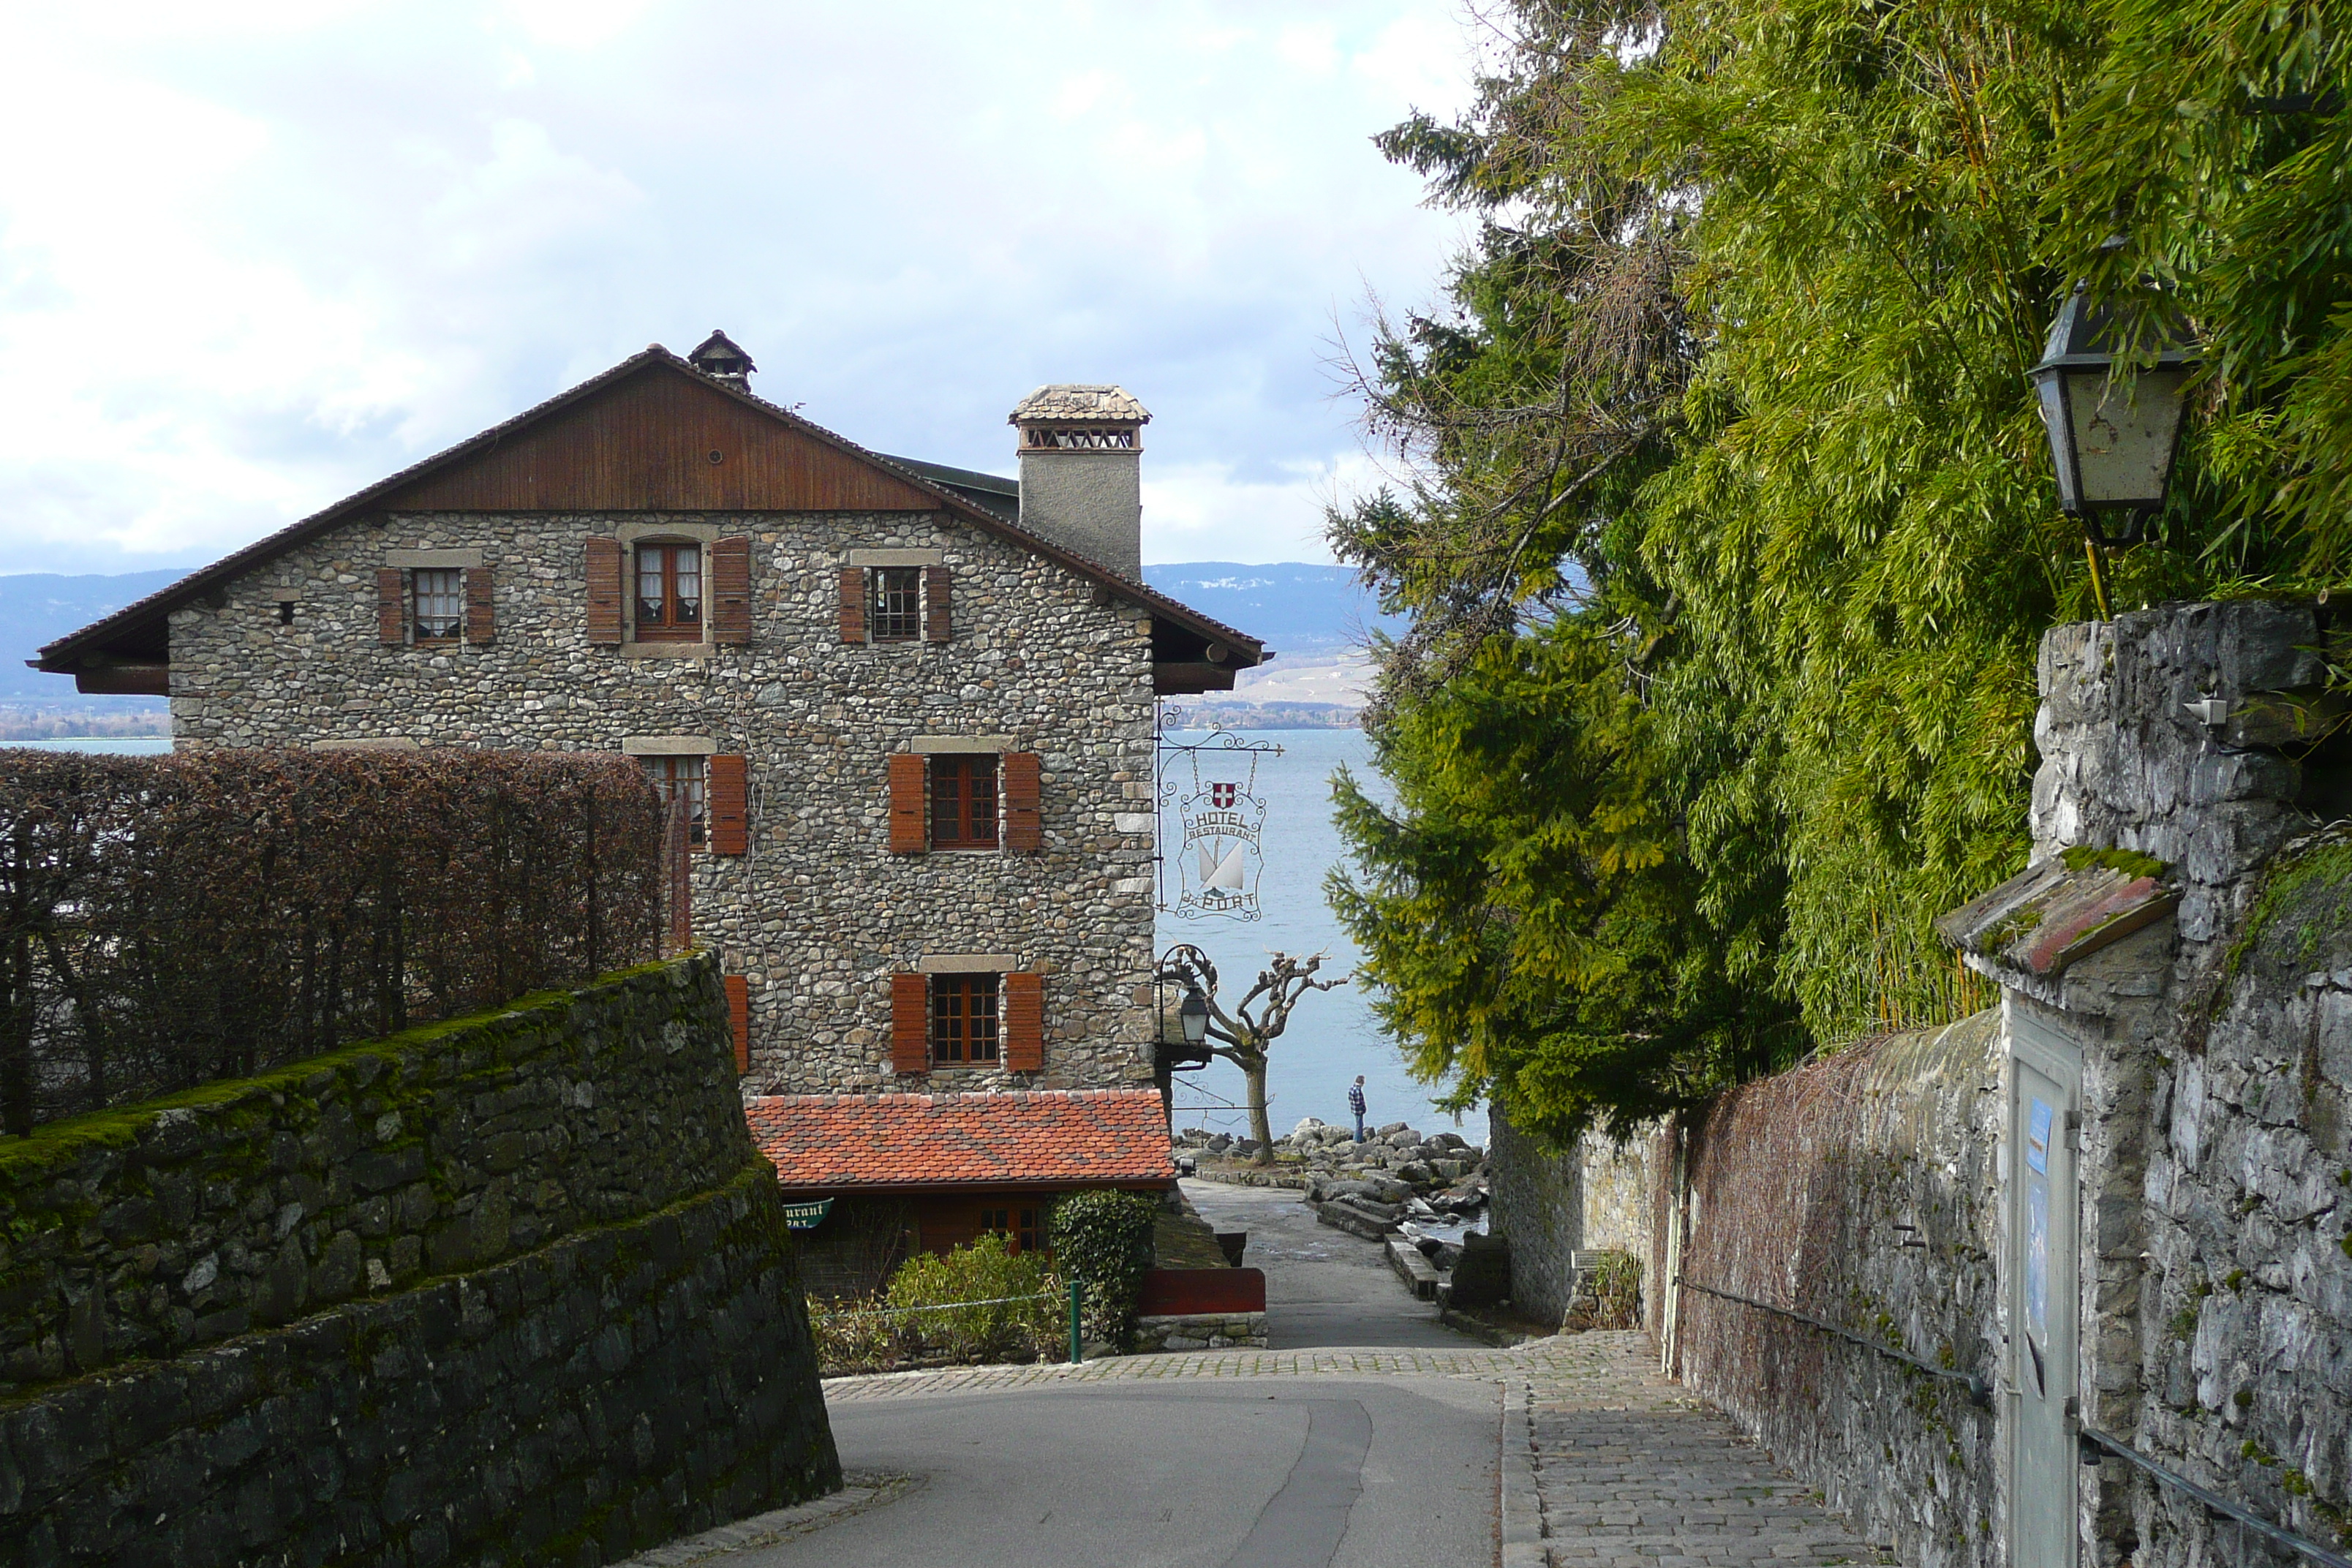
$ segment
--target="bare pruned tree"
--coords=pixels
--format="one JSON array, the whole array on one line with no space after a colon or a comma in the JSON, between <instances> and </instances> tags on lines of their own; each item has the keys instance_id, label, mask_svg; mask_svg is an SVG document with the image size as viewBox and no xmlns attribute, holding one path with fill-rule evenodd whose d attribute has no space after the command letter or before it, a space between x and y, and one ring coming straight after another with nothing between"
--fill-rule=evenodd
<instances>
[{"instance_id":1,"label":"bare pruned tree","mask_svg":"<svg viewBox=\"0 0 2352 1568\"><path fill-rule=\"evenodd\" d=\"M1322 980L1316 977L1327 956L1320 953L1302 958L1275 952L1249 991L1230 1007L1218 999L1218 975L1213 962L1195 949L1186 948L1170 960L1163 976L1198 988L1209 1006L1207 1035L1211 1053L1234 1064L1244 1073L1252 1138L1257 1145L1256 1163L1271 1163L1273 1142L1267 1110L1266 1075L1271 1044L1284 1033L1297 1004L1310 992L1331 990L1348 983L1349 975Z\"/></svg>"}]
</instances>

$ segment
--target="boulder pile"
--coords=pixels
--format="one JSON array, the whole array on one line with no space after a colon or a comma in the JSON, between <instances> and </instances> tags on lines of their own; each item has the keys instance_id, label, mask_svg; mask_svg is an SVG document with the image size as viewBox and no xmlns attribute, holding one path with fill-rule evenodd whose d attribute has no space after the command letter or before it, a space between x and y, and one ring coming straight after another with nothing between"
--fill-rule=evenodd
<instances>
[{"instance_id":1,"label":"boulder pile","mask_svg":"<svg viewBox=\"0 0 2352 1568\"><path fill-rule=\"evenodd\" d=\"M1325 1223L1375 1240L1411 1222L1446 1224L1472 1220L1486 1205L1490 1169L1485 1151L1449 1131L1424 1135L1402 1121L1381 1126L1357 1143L1350 1128L1332 1126L1310 1116L1273 1145L1276 1164L1286 1172L1285 1185L1298 1184ZM1217 1163L1252 1160L1259 1151L1255 1142L1195 1128L1178 1132L1175 1141L1180 1156L1190 1153L1202 1174L1215 1175Z\"/></svg>"}]
</instances>

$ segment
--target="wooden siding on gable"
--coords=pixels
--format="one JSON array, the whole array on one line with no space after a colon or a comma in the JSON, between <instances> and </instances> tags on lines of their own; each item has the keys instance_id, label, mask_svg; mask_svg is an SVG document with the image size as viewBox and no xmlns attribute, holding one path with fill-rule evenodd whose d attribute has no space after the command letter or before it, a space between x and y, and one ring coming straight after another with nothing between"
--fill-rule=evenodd
<instances>
[{"instance_id":1,"label":"wooden siding on gable","mask_svg":"<svg viewBox=\"0 0 2352 1568\"><path fill-rule=\"evenodd\" d=\"M382 498L377 505L393 511L559 512L783 510L937 510L940 501L867 462L781 424L690 376L656 363L570 407L557 411L492 449L459 461Z\"/></svg>"}]
</instances>

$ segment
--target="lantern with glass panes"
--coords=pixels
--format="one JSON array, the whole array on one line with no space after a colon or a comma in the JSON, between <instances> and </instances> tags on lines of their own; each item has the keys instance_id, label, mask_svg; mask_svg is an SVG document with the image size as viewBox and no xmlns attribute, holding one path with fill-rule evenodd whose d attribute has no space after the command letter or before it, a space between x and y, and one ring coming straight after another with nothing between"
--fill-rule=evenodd
<instances>
[{"instance_id":1,"label":"lantern with glass panes","mask_svg":"<svg viewBox=\"0 0 2352 1568\"><path fill-rule=\"evenodd\" d=\"M2154 359L2126 378L2115 377L2114 317L2108 309L2092 304L2085 288L2078 285L2053 322L2042 361L2029 373L2036 386L2054 461L2061 509L2080 521L2092 542L2104 546L2137 543L2144 537L2147 520L2162 508L2182 425L2185 385L2197 363L2177 318L2169 321L2167 340ZM2126 517L2121 534L2109 539L2098 526L2101 516L2116 512Z\"/></svg>"},{"instance_id":2,"label":"lantern with glass panes","mask_svg":"<svg viewBox=\"0 0 2352 1568\"><path fill-rule=\"evenodd\" d=\"M1200 977L1207 968L1205 956L1190 944L1178 944L1161 956L1154 981L1159 1016L1155 1045L1156 1068L1161 1072L1199 1070L1213 1059L1206 1040L1211 1011ZM1181 991L1181 999L1173 1008L1169 1005L1171 993Z\"/></svg>"}]
</instances>

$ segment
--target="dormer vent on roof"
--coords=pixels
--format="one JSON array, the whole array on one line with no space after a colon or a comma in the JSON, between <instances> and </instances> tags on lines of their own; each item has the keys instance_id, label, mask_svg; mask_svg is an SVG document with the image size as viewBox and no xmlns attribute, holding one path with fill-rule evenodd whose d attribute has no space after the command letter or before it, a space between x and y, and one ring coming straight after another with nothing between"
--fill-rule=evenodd
<instances>
[{"instance_id":1,"label":"dormer vent on roof","mask_svg":"<svg viewBox=\"0 0 2352 1568\"><path fill-rule=\"evenodd\" d=\"M1117 385L1057 384L1041 387L1019 403L1007 420L1020 430L1020 523L1027 531L1059 543L1132 579L1140 580L1139 430L1152 416L1131 395Z\"/></svg>"},{"instance_id":2,"label":"dormer vent on roof","mask_svg":"<svg viewBox=\"0 0 2352 1568\"><path fill-rule=\"evenodd\" d=\"M757 368L751 357L721 331L714 329L710 335L688 355L688 363L704 374L741 390L748 391L749 374Z\"/></svg>"}]
</instances>

